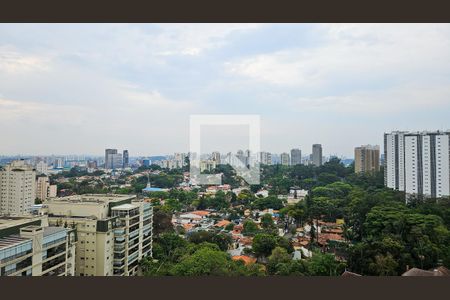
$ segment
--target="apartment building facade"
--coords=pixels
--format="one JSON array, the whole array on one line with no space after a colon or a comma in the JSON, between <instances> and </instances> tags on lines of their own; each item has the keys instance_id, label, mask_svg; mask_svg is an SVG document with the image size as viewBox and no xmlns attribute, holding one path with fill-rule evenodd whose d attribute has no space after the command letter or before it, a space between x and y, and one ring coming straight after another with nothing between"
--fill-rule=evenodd
<instances>
[{"instance_id":1,"label":"apartment building facade","mask_svg":"<svg viewBox=\"0 0 450 300\"><path fill-rule=\"evenodd\" d=\"M312 153L311 157L312 163L314 166L321 166L323 163L322 145L320 144L313 144L312 147Z\"/></svg>"},{"instance_id":2,"label":"apartment building facade","mask_svg":"<svg viewBox=\"0 0 450 300\"><path fill-rule=\"evenodd\" d=\"M298 165L302 163L302 154L300 149L292 149L291 152L291 165Z\"/></svg>"},{"instance_id":3,"label":"apartment building facade","mask_svg":"<svg viewBox=\"0 0 450 300\"><path fill-rule=\"evenodd\" d=\"M39 217L0 217L0 276L75 276L75 254L76 242L75 231L69 228L49 226L45 216Z\"/></svg>"},{"instance_id":4,"label":"apartment building facade","mask_svg":"<svg viewBox=\"0 0 450 300\"><path fill-rule=\"evenodd\" d=\"M418 132L402 132L396 131L389 133L384 133L384 140L385 174L385 185L390 188L405 192L407 196L415 195L429 197L441 197L450 195L450 131Z\"/></svg>"},{"instance_id":5,"label":"apartment building facade","mask_svg":"<svg viewBox=\"0 0 450 300\"><path fill-rule=\"evenodd\" d=\"M138 261L147 256L152 256L152 217L153 213L151 203L145 200L138 200L135 195L98 195L86 194L50 199L44 203L41 213L48 215L49 224L69 226L76 229L78 241L75 262L75 276L111 276L116 275L127 276L136 274ZM132 211L128 215L122 211ZM119 260L120 255L124 256L123 260Z\"/></svg>"},{"instance_id":6,"label":"apartment building facade","mask_svg":"<svg viewBox=\"0 0 450 300\"><path fill-rule=\"evenodd\" d=\"M36 172L34 168L26 163L22 160L16 160L5 166L3 170L0 169L0 215L20 216L25 214L29 214L36 197Z\"/></svg>"},{"instance_id":7,"label":"apartment building facade","mask_svg":"<svg viewBox=\"0 0 450 300\"><path fill-rule=\"evenodd\" d=\"M380 150L379 146L373 145L364 145L355 148L355 173L359 173L374 172L379 171L380 167Z\"/></svg>"}]
</instances>

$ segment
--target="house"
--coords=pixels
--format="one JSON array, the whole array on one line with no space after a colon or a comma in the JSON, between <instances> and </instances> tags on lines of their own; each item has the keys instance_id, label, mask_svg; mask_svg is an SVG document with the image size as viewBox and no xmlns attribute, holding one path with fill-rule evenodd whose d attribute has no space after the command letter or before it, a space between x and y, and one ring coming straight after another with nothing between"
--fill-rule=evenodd
<instances>
[{"instance_id":1,"label":"house","mask_svg":"<svg viewBox=\"0 0 450 300\"><path fill-rule=\"evenodd\" d=\"M258 259L248 256L244 255L241 255L237 256L232 256L232 259L235 261L241 260L243 261L245 265L250 265L248 264L256 263L256 260Z\"/></svg>"},{"instance_id":2,"label":"house","mask_svg":"<svg viewBox=\"0 0 450 300\"><path fill-rule=\"evenodd\" d=\"M428 270L425 270L417 268L412 268L407 271L400 276L450 276L450 270L442 266L436 268Z\"/></svg>"}]
</instances>

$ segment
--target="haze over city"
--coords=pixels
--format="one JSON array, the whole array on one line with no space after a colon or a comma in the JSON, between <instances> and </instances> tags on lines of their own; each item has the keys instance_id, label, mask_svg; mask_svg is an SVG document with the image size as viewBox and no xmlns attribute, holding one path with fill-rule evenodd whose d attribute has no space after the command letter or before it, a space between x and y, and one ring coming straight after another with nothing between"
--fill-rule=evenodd
<instances>
[{"instance_id":1,"label":"haze over city","mask_svg":"<svg viewBox=\"0 0 450 300\"><path fill-rule=\"evenodd\" d=\"M0 32L0 155L29 154L87 154L102 155L107 147L129 149L131 155L157 155L189 151L189 115L194 114L259 114L261 118L261 150L277 153L288 151L292 148L301 148L304 154L310 153L312 143L323 144L324 155L336 154L352 157L355 146L366 144L383 145L383 133L395 130L447 130L450 104L450 26L446 24L284 24L61 24L57 26L46 24L1 24ZM221 137L225 130L211 131L204 133L214 138L215 143L204 151L243 149L243 138Z\"/></svg>"}]
</instances>

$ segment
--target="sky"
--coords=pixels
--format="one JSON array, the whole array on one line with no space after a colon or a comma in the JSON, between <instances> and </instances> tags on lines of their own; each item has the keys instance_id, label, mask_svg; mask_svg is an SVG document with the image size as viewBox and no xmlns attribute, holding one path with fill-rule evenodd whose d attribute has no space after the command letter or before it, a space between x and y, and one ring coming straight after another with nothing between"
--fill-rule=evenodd
<instances>
[{"instance_id":1,"label":"sky","mask_svg":"<svg viewBox=\"0 0 450 300\"><path fill-rule=\"evenodd\" d=\"M324 155L353 156L354 147L364 144L377 144L382 147L384 132L395 130L450 130L450 24L0 24L0 155L27 154L41 155L58 154L103 154L105 148L129 149L130 156L167 154L189 151L189 116L195 114L255 114L261 117L261 150L277 153L286 152L293 148L300 148L304 154L309 154L313 143L322 143ZM211 128L201 134L207 150L243 149L245 133L229 134L235 129Z\"/></svg>"}]
</instances>

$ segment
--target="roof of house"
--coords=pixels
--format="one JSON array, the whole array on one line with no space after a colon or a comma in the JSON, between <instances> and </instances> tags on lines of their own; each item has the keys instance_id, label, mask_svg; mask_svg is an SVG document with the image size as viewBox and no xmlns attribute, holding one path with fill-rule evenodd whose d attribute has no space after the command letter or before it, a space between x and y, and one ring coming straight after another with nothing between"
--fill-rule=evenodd
<instances>
[{"instance_id":1,"label":"roof of house","mask_svg":"<svg viewBox=\"0 0 450 300\"><path fill-rule=\"evenodd\" d=\"M341 276L346 277L358 277L362 276L362 275L355 273L345 270L341 275Z\"/></svg>"},{"instance_id":2,"label":"roof of house","mask_svg":"<svg viewBox=\"0 0 450 300\"><path fill-rule=\"evenodd\" d=\"M220 221L213 226L217 227L224 227L231 223L230 221L226 220L222 220Z\"/></svg>"},{"instance_id":3,"label":"roof of house","mask_svg":"<svg viewBox=\"0 0 450 300\"><path fill-rule=\"evenodd\" d=\"M199 210L197 211L193 211L189 213L194 214L200 216L206 216L210 214L210 212L208 211L203 210Z\"/></svg>"},{"instance_id":4,"label":"roof of house","mask_svg":"<svg viewBox=\"0 0 450 300\"><path fill-rule=\"evenodd\" d=\"M447 268L443 267L439 267L434 269L429 270L425 270L417 268L412 268L401 275L402 276L450 276L450 272Z\"/></svg>"},{"instance_id":5,"label":"roof of house","mask_svg":"<svg viewBox=\"0 0 450 300\"><path fill-rule=\"evenodd\" d=\"M232 256L232 259L236 261L240 260L244 261L245 265L252 264L250 263L255 263L257 259L249 256L244 255L240 255L238 256Z\"/></svg>"}]
</instances>

